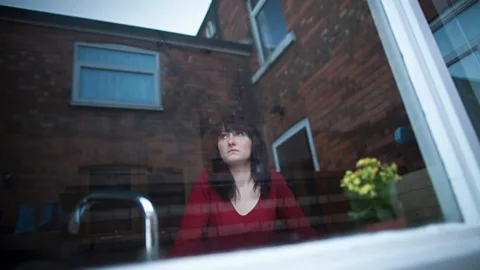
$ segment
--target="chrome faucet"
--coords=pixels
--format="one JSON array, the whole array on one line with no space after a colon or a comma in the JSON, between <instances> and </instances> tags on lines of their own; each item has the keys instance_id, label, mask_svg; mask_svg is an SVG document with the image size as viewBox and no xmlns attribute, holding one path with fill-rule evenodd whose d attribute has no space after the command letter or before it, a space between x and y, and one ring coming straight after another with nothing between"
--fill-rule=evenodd
<instances>
[{"instance_id":1,"label":"chrome faucet","mask_svg":"<svg viewBox=\"0 0 480 270\"><path fill-rule=\"evenodd\" d=\"M82 199L76 206L69 220L68 229L71 234L78 234L82 217L86 211L92 207L98 200L128 200L137 202L144 212L145 228L145 244L146 260L153 260L159 257L159 252L158 218L153 204L145 197L141 194L132 192L93 192Z\"/></svg>"}]
</instances>

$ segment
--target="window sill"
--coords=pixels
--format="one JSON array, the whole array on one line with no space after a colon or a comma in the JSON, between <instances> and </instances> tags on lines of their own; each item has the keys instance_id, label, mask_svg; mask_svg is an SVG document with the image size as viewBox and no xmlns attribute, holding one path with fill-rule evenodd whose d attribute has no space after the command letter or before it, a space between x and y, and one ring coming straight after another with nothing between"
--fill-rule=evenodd
<instances>
[{"instance_id":1,"label":"window sill","mask_svg":"<svg viewBox=\"0 0 480 270\"><path fill-rule=\"evenodd\" d=\"M109 108L130 109L139 110L160 111L164 111L163 106L155 105L149 105L145 104L145 105L140 104L116 103L88 101L83 101L78 100L74 101L71 101L71 105L74 106L96 107L105 108Z\"/></svg>"},{"instance_id":2,"label":"window sill","mask_svg":"<svg viewBox=\"0 0 480 270\"><path fill-rule=\"evenodd\" d=\"M293 32L289 32L285 37L279 44L272 54L263 64L252 77L251 80L252 84L255 84L272 65L295 40L295 35Z\"/></svg>"},{"instance_id":3,"label":"window sill","mask_svg":"<svg viewBox=\"0 0 480 270\"><path fill-rule=\"evenodd\" d=\"M174 259L127 266L123 265L113 269L181 269L263 269L267 268L284 269L316 269L320 268L331 269L389 269L393 267L400 269L472 269L476 267L477 259L480 254L480 229L479 225L453 224L434 224L423 227L398 231L389 231L348 236L325 240L267 248Z\"/></svg>"}]
</instances>

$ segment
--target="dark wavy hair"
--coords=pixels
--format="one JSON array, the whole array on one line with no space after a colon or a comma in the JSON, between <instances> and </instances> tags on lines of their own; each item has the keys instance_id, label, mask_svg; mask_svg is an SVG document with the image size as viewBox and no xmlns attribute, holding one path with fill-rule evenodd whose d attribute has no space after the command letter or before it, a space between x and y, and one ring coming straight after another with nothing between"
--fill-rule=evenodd
<instances>
[{"instance_id":1,"label":"dark wavy hair","mask_svg":"<svg viewBox=\"0 0 480 270\"><path fill-rule=\"evenodd\" d=\"M225 116L216 126L214 131L218 137L223 132L244 131L248 137L252 141L252 145L250 161L251 165L251 175L254 182L254 189L260 189L260 198L265 199L269 196L272 182L268 163L268 157L265 144L259 131L255 126L248 122L242 114L233 113ZM210 174L210 180L212 185L223 200L228 201L237 197L237 190L233 176L230 171L228 166L221 157L218 149L218 145L216 145L217 155L213 163L212 170Z\"/></svg>"}]
</instances>

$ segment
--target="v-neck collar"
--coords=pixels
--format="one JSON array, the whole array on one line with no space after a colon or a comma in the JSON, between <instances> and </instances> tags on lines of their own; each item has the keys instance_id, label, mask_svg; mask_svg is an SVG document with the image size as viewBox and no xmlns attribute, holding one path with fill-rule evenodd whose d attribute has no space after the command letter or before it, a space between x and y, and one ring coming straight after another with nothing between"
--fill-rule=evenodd
<instances>
[{"instance_id":1,"label":"v-neck collar","mask_svg":"<svg viewBox=\"0 0 480 270\"><path fill-rule=\"evenodd\" d=\"M238 212L231 200L229 202L230 205L233 209L236 214L241 217L245 217L247 216L254 211L257 207L259 203L261 198L259 198L262 196L258 196L260 197L257 199L257 201L252 209L245 214L243 215Z\"/></svg>"}]
</instances>

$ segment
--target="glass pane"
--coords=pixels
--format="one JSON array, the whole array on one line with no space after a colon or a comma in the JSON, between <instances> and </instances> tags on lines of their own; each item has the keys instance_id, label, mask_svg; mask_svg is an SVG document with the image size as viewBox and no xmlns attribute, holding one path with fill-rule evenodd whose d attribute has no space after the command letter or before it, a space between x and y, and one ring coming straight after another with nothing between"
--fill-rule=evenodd
<instances>
[{"instance_id":1,"label":"glass pane","mask_svg":"<svg viewBox=\"0 0 480 270\"><path fill-rule=\"evenodd\" d=\"M263 6L257 15L256 18L257 25L261 41L262 48L265 59L269 59L268 58L279 44L285 37L288 32L281 3L280 1L276 0L268 0Z\"/></svg>"},{"instance_id":2,"label":"glass pane","mask_svg":"<svg viewBox=\"0 0 480 270\"><path fill-rule=\"evenodd\" d=\"M125 68L147 69L151 69L156 70L158 66L158 63L156 63L156 56L149 54L134 53L123 51L99 48L95 47L78 46L78 52L77 59L91 64L100 64L117 66Z\"/></svg>"},{"instance_id":3,"label":"glass pane","mask_svg":"<svg viewBox=\"0 0 480 270\"><path fill-rule=\"evenodd\" d=\"M435 1L429 0L420 2L427 19L430 23L434 36L447 65L462 101L478 136L480 135L480 54L478 50L480 43L480 29L478 26L480 23L480 1Z\"/></svg>"},{"instance_id":4,"label":"glass pane","mask_svg":"<svg viewBox=\"0 0 480 270\"><path fill-rule=\"evenodd\" d=\"M130 73L132 72L114 71L101 69L85 68L81 68L80 77L80 84L79 97L83 100L110 101L117 101L131 103L144 103L155 104L155 90L154 77L152 74Z\"/></svg>"},{"instance_id":5,"label":"glass pane","mask_svg":"<svg viewBox=\"0 0 480 270\"><path fill-rule=\"evenodd\" d=\"M206 32L204 26L189 10L200 11L200 0L192 0L187 10L184 6L152 4L139 13L140 6L137 1L110 2L103 8L78 2L72 12L127 9L113 24L56 14L51 5L43 8L52 12L18 9L2 13L0 37L0 68L2 90L0 121L0 258L2 269L84 269L141 262L276 246L371 232L412 228L445 221L433 183L437 180L426 165L431 156L422 153L418 138L429 133L412 131L427 121L425 115L407 112L366 1L266 1L255 19L259 28L263 47L267 58L287 33L287 24L297 38L264 68L254 47L246 1L219 1L213 6L218 16L216 32L222 39L209 41L193 35ZM470 103L477 102L478 53L472 45L469 51L451 59L450 70ZM154 96L162 96L163 111L72 105L72 89L78 90L79 99L109 103L155 104ZM159 58L141 54L86 47L76 51L76 42L152 51L160 54ZM158 79L150 73L136 73L127 69L154 69L161 67ZM191 24L191 30L166 33L175 26ZM124 71L103 69L94 64L122 66ZM135 26L130 20L151 22L148 28ZM79 78L75 77L77 59L91 64L80 66ZM50 27L60 22L63 27ZM150 253L144 248L151 243Z\"/></svg>"},{"instance_id":6,"label":"glass pane","mask_svg":"<svg viewBox=\"0 0 480 270\"><path fill-rule=\"evenodd\" d=\"M480 136L480 54L478 50L462 58L457 62L449 66L449 70L462 100L473 125L478 135Z\"/></svg>"},{"instance_id":7,"label":"glass pane","mask_svg":"<svg viewBox=\"0 0 480 270\"><path fill-rule=\"evenodd\" d=\"M480 25L480 17L477 15L480 14L480 2L477 2L456 16L455 19L447 21L443 23L439 23L440 25L438 29L433 32L443 57L447 55L456 49L464 45L466 40L469 41L473 40L479 35L480 31L477 26ZM447 8L443 13L451 11L453 8ZM438 17L436 21L441 21ZM461 0L457 5L462 2Z\"/></svg>"}]
</instances>

